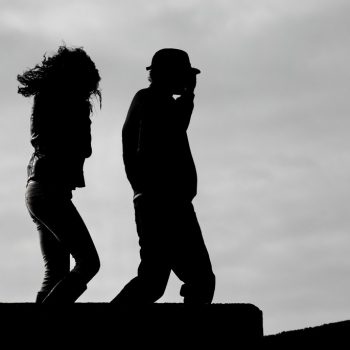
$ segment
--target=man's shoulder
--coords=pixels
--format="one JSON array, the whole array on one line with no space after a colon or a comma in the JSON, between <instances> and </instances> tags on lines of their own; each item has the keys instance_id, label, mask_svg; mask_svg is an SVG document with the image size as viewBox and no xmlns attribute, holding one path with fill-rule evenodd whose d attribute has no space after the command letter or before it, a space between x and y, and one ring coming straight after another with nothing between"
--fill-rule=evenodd
<instances>
[{"instance_id":1,"label":"man's shoulder","mask_svg":"<svg viewBox=\"0 0 350 350\"><path fill-rule=\"evenodd\" d=\"M133 98L140 99L148 99L151 95L152 94L150 88L144 88L136 92L135 97Z\"/></svg>"},{"instance_id":2,"label":"man's shoulder","mask_svg":"<svg viewBox=\"0 0 350 350\"><path fill-rule=\"evenodd\" d=\"M145 88L136 92L133 99L131 104L131 108L132 110L141 108L143 109L147 109L148 107L149 106L153 104L153 101L154 97L150 88Z\"/></svg>"},{"instance_id":3,"label":"man's shoulder","mask_svg":"<svg viewBox=\"0 0 350 350\"><path fill-rule=\"evenodd\" d=\"M137 118L137 114L138 115L144 111L150 103L149 104L150 99L149 90L148 88L145 88L138 91L137 91L132 100L128 111L127 119L133 119Z\"/></svg>"}]
</instances>

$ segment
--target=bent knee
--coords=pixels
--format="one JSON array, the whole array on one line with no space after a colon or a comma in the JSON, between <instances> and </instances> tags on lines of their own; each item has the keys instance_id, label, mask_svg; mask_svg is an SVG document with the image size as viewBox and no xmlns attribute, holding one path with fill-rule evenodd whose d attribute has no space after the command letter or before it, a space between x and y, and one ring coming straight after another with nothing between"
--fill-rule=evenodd
<instances>
[{"instance_id":1,"label":"bent knee","mask_svg":"<svg viewBox=\"0 0 350 350\"><path fill-rule=\"evenodd\" d=\"M202 291L203 296L210 302L212 301L214 294L216 282L216 278L213 272L212 272L208 274L207 274L200 283Z\"/></svg>"},{"instance_id":2,"label":"bent knee","mask_svg":"<svg viewBox=\"0 0 350 350\"><path fill-rule=\"evenodd\" d=\"M90 273L92 276L93 277L99 272L101 265L100 260L97 254L96 257L89 262L89 269Z\"/></svg>"},{"instance_id":3,"label":"bent knee","mask_svg":"<svg viewBox=\"0 0 350 350\"><path fill-rule=\"evenodd\" d=\"M99 271L101 266L100 261L98 256L97 254L94 258L90 258L89 260L82 261L76 264L75 270L80 274L83 276L86 281L86 283L90 281L98 272Z\"/></svg>"},{"instance_id":4,"label":"bent knee","mask_svg":"<svg viewBox=\"0 0 350 350\"><path fill-rule=\"evenodd\" d=\"M149 288L148 291L148 296L149 300L151 303L155 302L161 298L164 294L165 290L165 286L158 285L160 286L154 286Z\"/></svg>"},{"instance_id":5,"label":"bent knee","mask_svg":"<svg viewBox=\"0 0 350 350\"><path fill-rule=\"evenodd\" d=\"M202 275L201 277L188 282L181 287L180 295L184 297L184 302L191 304L191 303L210 304L213 299L215 290L216 278L214 274L210 273L211 274Z\"/></svg>"},{"instance_id":6,"label":"bent knee","mask_svg":"<svg viewBox=\"0 0 350 350\"><path fill-rule=\"evenodd\" d=\"M144 281L144 290L146 298L148 302L153 303L155 302L163 296L166 289L166 285L168 284L162 281Z\"/></svg>"}]
</instances>

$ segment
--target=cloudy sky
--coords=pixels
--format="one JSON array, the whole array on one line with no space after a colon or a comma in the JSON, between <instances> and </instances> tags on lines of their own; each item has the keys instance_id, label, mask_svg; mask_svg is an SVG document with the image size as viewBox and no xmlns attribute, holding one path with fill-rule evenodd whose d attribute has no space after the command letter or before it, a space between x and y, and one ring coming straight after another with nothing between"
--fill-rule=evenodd
<instances>
[{"instance_id":1,"label":"cloudy sky","mask_svg":"<svg viewBox=\"0 0 350 350\"><path fill-rule=\"evenodd\" d=\"M74 193L74 200L92 235L100 255L102 268L79 301L110 301L129 279L134 276L138 263L138 245L133 217L132 192L125 176L121 155L121 128L131 99L136 91L148 85L145 68L156 50L165 47L177 47L188 51L193 65L201 69L196 92L196 103L189 134L192 149L199 175L199 193L194 202L217 277L215 302L252 303L263 311L265 334L350 319L350 151L349 62L350 3L346 0L157 0L153 1L71 0L0 0L1 79L0 154L0 217L1 233L0 256L0 302L33 301L43 275L43 266L36 232L24 205L26 166L32 151L29 141L29 119L32 101L17 94L16 75L40 61L44 53L52 54L63 41L70 46L83 46L96 64L102 77L103 106L101 110L96 106L93 118L93 157L88 160L85 168L87 187ZM180 283L173 275L162 301L180 301L178 294Z\"/></svg>"}]
</instances>

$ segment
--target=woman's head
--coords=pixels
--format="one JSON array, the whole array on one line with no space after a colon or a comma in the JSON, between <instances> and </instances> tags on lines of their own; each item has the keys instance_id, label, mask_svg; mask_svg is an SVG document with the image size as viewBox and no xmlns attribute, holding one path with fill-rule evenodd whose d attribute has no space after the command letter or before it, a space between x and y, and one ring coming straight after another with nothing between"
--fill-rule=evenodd
<instances>
[{"instance_id":1,"label":"woman's head","mask_svg":"<svg viewBox=\"0 0 350 350\"><path fill-rule=\"evenodd\" d=\"M68 96L87 100L93 95L98 96L101 104L101 93L99 87L100 76L95 64L82 48L69 48L65 46L60 46L57 52L53 56L49 57L44 56L42 62L33 68L29 69L22 74L17 76L17 80L22 85L18 87L18 92L26 97L35 96L44 93L53 96L61 97Z\"/></svg>"}]
</instances>

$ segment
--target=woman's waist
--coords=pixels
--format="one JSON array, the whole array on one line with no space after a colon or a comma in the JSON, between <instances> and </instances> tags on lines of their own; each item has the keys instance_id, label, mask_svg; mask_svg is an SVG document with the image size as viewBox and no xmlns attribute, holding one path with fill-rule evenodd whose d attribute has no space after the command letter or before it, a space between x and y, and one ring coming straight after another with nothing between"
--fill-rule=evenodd
<instances>
[{"instance_id":1,"label":"woman's waist","mask_svg":"<svg viewBox=\"0 0 350 350\"><path fill-rule=\"evenodd\" d=\"M78 187L85 187L83 170L84 160L80 158L76 159L67 158L59 159L51 156L41 155L34 153L31 158L27 167L27 181L36 181L45 184L55 184L55 186L71 188Z\"/></svg>"},{"instance_id":2,"label":"woman's waist","mask_svg":"<svg viewBox=\"0 0 350 350\"><path fill-rule=\"evenodd\" d=\"M55 181L49 182L31 179L27 181L26 190L26 197L40 197L44 195L52 195L56 197L63 197L71 199L72 197L72 189L65 183L60 181L54 182Z\"/></svg>"}]
</instances>

